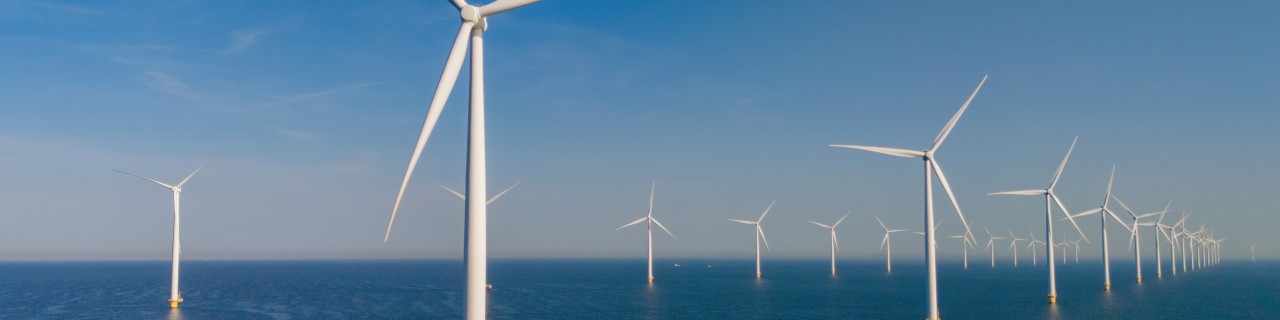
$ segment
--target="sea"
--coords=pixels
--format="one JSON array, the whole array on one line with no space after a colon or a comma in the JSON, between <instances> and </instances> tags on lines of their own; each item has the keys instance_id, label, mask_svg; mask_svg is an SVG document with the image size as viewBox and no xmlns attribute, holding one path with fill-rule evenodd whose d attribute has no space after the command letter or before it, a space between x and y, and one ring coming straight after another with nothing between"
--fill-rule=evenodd
<instances>
[{"instance_id":1,"label":"sea","mask_svg":"<svg viewBox=\"0 0 1280 320\"><path fill-rule=\"evenodd\" d=\"M354 261L183 261L183 302L180 309L168 308L169 266L167 261L89 262L0 262L0 319L458 319L464 317L464 264L453 260ZM654 284L646 283L645 260L490 260L488 313L491 319L923 319L927 314L925 266L900 257L889 273L883 260L838 260L836 276L831 274L829 260L763 260L763 278L755 278L754 260L656 259ZM1058 303L1047 304L1047 267L1025 261L1014 267L1008 259L991 266L989 260L975 259L965 268L960 261L939 262L939 314L946 319L1280 319L1280 262L1227 261L1218 265L1173 275L1165 264L1162 277L1156 277L1154 261L1144 261L1144 280L1138 284L1132 260L1112 262L1112 290L1104 291L1101 261L1057 264Z\"/></svg>"}]
</instances>

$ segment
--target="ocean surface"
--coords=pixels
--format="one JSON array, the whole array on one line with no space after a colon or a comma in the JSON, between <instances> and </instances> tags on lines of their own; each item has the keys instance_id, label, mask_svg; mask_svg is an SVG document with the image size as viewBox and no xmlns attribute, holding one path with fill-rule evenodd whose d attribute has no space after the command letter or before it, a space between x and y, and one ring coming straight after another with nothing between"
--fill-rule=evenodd
<instances>
[{"instance_id":1,"label":"ocean surface","mask_svg":"<svg viewBox=\"0 0 1280 320\"><path fill-rule=\"evenodd\" d=\"M464 316L463 265L461 261L404 260L398 261L184 261L182 309L168 309L169 267L166 261L128 262L0 262L0 319L455 319ZM903 256L895 261L893 272L887 274L882 260L839 260L839 276L830 275L828 260L764 260L763 279L755 279L752 260L655 260L655 284L646 284L644 260L493 260L490 265L489 315L494 319L921 319L926 316L925 268ZM939 264L940 314L947 319L1280 319L1280 277L1275 273L1280 262L1227 261L1217 266L1156 278L1153 261L1144 262L1144 282L1137 284L1132 261L1112 263L1112 292L1103 291L1101 261L1058 265L1058 305L1046 304L1047 272L1042 260L1038 267L1025 262L1015 269L1007 259L992 269L988 260L974 259L966 271L958 261Z\"/></svg>"}]
</instances>

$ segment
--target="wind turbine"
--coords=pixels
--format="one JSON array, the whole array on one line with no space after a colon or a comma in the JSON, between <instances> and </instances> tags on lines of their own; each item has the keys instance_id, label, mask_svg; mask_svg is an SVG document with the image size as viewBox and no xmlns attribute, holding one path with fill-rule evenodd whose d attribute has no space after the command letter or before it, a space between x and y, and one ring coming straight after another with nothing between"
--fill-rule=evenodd
<instances>
[{"instance_id":1,"label":"wind turbine","mask_svg":"<svg viewBox=\"0 0 1280 320\"><path fill-rule=\"evenodd\" d=\"M1139 227L1142 226L1155 225L1153 224L1146 224L1138 222L1140 219L1152 216L1162 212L1154 212L1141 215L1136 214L1116 196L1111 195L1132 218L1133 222L1130 224L1131 228L1130 246L1132 246L1134 250L1137 276L1137 282L1141 283L1142 277L1141 266L1140 241Z\"/></svg>"},{"instance_id":2,"label":"wind turbine","mask_svg":"<svg viewBox=\"0 0 1280 320\"><path fill-rule=\"evenodd\" d=\"M651 185L651 195L649 201L649 209L646 216L622 226L615 230L616 231L643 222L647 222L647 257L648 283L653 283L653 257L652 234L652 226L656 224L658 226L665 232L669 234L674 239L679 239L663 226L656 218L652 217L653 208L654 192L656 187L656 183Z\"/></svg>"},{"instance_id":3,"label":"wind turbine","mask_svg":"<svg viewBox=\"0 0 1280 320\"><path fill-rule=\"evenodd\" d=\"M984 225L984 231L989 235L989 240L985 248L990 250L991 254L991 265L994 270L994 266L995 268L994 253L995 248L994 241L997 240L1002 240L1006 238L1000 237L995 237Z\"/></svg>"},{"instance_id":4,"label":"wind turbine","mask_svg":"<svg viewBox=\"0 0 1280 320\"><path fill-rule=\"evenodd\" d=\"M891 272L891 244L890 235L893 233L908 231L910 229L895 229L891 230L887 228L879 218L875 215L873 215L877 221L882 227L885 231L885 234L882 240L881 248L886 250L886 264L887 272Z\"/></svg>"},{"instance_id":5,"label":"wind turbine","mask_svg":"<svg viewBox=\"0 0 1280 320\"><path fill-rule=\"evenodd\" d=\"M1037 246L1045 245L1045 242L1039 240L1034 237L1034 233L1029 229L1030 240L1031 239L1027 249L1031 250L1030 254L1033 258L1033 266L1037 264L1037 254L1034 253Z\"/></svg>"},{"instance_id":6,"label":"wind turbine","mask_svg":"<svg viewBox=\"0 0 1280 320\"><path fill-rule=\"evenodd\" d=\"M1157 264L1156 269L1158 278L1162 278L1162 256L1159 241L1161 234L1162 222L1166 212L1168 211L1168 206L1166 206L1165 210L1161 211L1156 222L1152 223L1151 226L1153 229L1153 244L1156 249L1156 260ZM1170 200L1170 206L1172 200Z\"/></svg>"},{"instance_id":7,"label":"wind turbine","mask_svg":"<svg viewBox=\"0 0 1280 320\"><path fill-rule=\"evenodd\" d=\"M827 225L816 222L810 220L810 222L821 227L830 230L831 254L831 269L832 275L836 275L836 264L835 266L836 252L839 250L838 245L838 241L835 229L851 212L851 210L831 225Z\"/></svg>"},{"instance_id":8,"label":"wind turbine","mask_svg":"<svg viewBox=\"0 0 1280 320\"><path fill-rule=\"evenodd\" d=\"M174 209L173 237L172 242L171 271L171 291L169 299L171 308L178 308L179 303L183 301L179 290L180 258L181 249L180 236L180 196L183 186L198 172L203 168L204 164L202 164L193 171L176 185L170 185L156 180L120 170L112 170L114 171L134 176L151 182L168 189L172 192Z\"/></svg>"},{"instance_id":9,"label":"wind turbine","mask_svg":"<svg viewBox=\"0 0 1280 320\"><path fill-rule=\"evenodd\" d=\"M1104 260L1104 289L1109 292L1111 285L1110 277L1109 246L1108 235L1106 229L1106 218L1109 216L1116 220L1121 226L1127 230L1131 230L1130 227L1126 226L1122 220L1109 209L1108 205L1111 198L1111 192L1115 174L1115 165L1113 165L1112 171L1108 183L1104 200L1100 207L1074 215L1073 217L1077 218L1098 213L1105 213L1100 216L1102 244L1102 253Z\"/></svg>"},{"instance_id":10,"label":"wind turbine","mask_svg":"<svg viewBox=\"0 0 1280 320\"><path fill-rule=\"evenodd\" d=\"M767 214L776 201L774 199L762 214L759 219L755 221L751 221L732 219L727 220L747 224L754 225L756 236L756 274L757 278L761 278L760 257L760 242L763 240L766 249L770 249L768 247L767 239L762 230L761 223L763 219Z\"/></svg>"},{"instance_id":11,"label":"wind turbine","mask_svg":"<svg viewBox=\"0 0 1280 320\"><path fill-rule=\"evenodd\" d=\"M964 269L967 270L968 261L967 256L967 249L973 245L965 235L961 234L962 235L957 235L949 236L949 238L958 239L962 239L963 263Z\"/></svg>"},{"instance_id":12,"label":"wind turbine","mask_svg":"<svg viewBox=\"0 0 1280 320\"><path fill-rule=\"evenodd\" d=\"M924 202L925 208L924 227L927 231L925 251L927 270L927 296L929 308L926 320L935 320L939 318L937 299L936 240L931 228L934 224L932 193L932 174L936 173L941 184L966 229L964 234L973 240L972 234L943 171L934 157L935 153L947 137L959 119L970 104L987 79L985 74L982 80L959 110L944 127L935 140L932 146L927 151L919 151L890 148L849 145L828 145L831 147L848 148L868 151L895 156L911 158L920 158L924 160L925 184L925 195Z\"/></svg>"},{"instance_id":13,"label":"wind turbine","mask_svg":"<svg viewBox=\"0 0 1280 320\"><path fill-rule=\"evenodd\" d=\"M1251 261L1252 262L1256 262L1256 258L1255 251L1256 243L1252 243L1251 241L1250 245Z\"/></svg>"},{"instance_id":14,"label":"wind turbine","mask_svg":"<svg viewBox=\"0 0 1280 320\"><path fill-rule=\"evenodd\" d=\"M521 183L516 181L514 184L487 200L485 204L487 205L491 204L497 200L515 187ZM454 190L446 186L441 185L441 187L452 194L460 199L465 201L466 197L465 195Z\"/></svg>"},{"instance_id":15,"label":"wind turbine","mask_svg":"<svg viewBox=\"0 0 1280 320\"><path fill-rule=\"evenodd\" d=\"M1083 238L1085 233L1083 233L1059 198L1053 191L1073 150L1078 138L1075 138L1072 144L1054 175L1048 187L1044 189L1013 191L991 193L988 195L1003 195L1044 196L1046 205L1046 240L1050 242L1047 246L1047 254L1049 273L1049 290L1048 299L1050 304L1056 303L1056 279L1055 266L1053 262L1055 245L1052 242L1053 235L1052 216L1052 204L1056 204L1061 211L1063 215L1067 217Z\"/></svg>"},{"instance_id":16,"label":"wind turbine","mask_svg":"<svg viewBox=\"0 0 1280 320\"><path fill-rule=\"evenodd\" d=\"M1017 238L1011 230L1007 228L1007 230L1011 236L1009 239L1011 240L1011 244L1010 248L1013 252L1013 264L1016 268L1018 264L1017 252L1016 245L1018 241L1026 241L1026 239Z\"/></svg>"},{"instance_id":17,"label":"wind turbine","mask_svg":"<svg viewBox=\"0 0 1280 320\"><path fill-rule=\"evenodd\" d=\"M1072 243L1072 247L1075 249L1074 262L1078 264L1079 262L1079 257L1080 243L1081 239L1077 239L1077 240L1070 242Z\"/></svg>"},{"instance_id":18,"label":"wind turbine","mask_svg":"<svg viewBox=\"0 0 1280 320\"><path fill-rule=\"evenodd\" d=\"M466 271L466 319L486 319L487 263L487 213L484 196L487 192L487 177L485 136L483 35L487 28L487 17L540 1L536 0L498 0L482 6L474 6L462 0L450 0L451 4L460 11L461 25L447 59L439 82L429 106L426 118L413 152L395 202L384 240L388 241L391 228L403 196L420 156L458 77L469 42L471 46L470 103L466 191L467 195L483 195L475 197L466 197L465 214L467 218L464 244Z\"/></svg>"}]
</instances>

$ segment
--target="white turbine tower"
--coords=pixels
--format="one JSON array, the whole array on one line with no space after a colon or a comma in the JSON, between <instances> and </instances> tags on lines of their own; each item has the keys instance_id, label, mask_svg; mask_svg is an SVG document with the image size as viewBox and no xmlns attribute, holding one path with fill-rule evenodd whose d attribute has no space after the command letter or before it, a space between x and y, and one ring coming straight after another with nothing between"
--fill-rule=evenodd
<instances>
[{"instance_id":1,"label":"white turbine tower","mask_svg":"<svg viewBox=\"0 0 1280 320\"><path fill-rule=\"evenodd\" d=\"M838 240L835 229L841 222L851 214L851 210L831 225L827 225L812 221L807 221L826 229L830 230L831 254L831 271L832 275L836 275L836 254L839 249L838 244Z\"/></svg>"},{"instance_id":2,"label":"white turbine tower","mask_svg":"<svg viewBox=\"0 0 1280 320\"><path fill-rule=\"evenodd\" d=\"M642 222L647 222L647 257L648 283L653 283L653 257L652 234L652 226L655 224L660 227L663 231L667 233L674 239L678 239L655 218L652 217L654 196L654 192L656 187L656 183L651 186L651 195L649 201L649 209L646 216L622 226L615 230L620 230L629 226L635 225Z\"/></svg>"},{"instance_id":3,"label":"white turbine tower","mask_svg":"<svg viewBox=\"0 0 1280 320\"><path fill-rule=\"evenodd\" d=\"M171 263L171 290L169 300L171 308L178 308L179 303L183 301L179 287L179 269L181 248L180 237L180 196L183 186L198 172L203 168L204 164L202 164L182 180L177 185L170 185L156 180L120 170L112 170L114 171L130 175L147 180L168 189L172 192L174 209L174 216Z\"/></svg>"},{"instance_id":4,"label":"white turbine tower","mask_svg":"<svg viewBox=\"0 0 1280 320\"><path fill-rule=\"evenodd\" d=\"M1106 229L1106 221L1108 216L1112 217L1123 227L1127 230L1131 230L1130 227L1126 226L1122 220L1109 209L1108 205L1111 198L1111 192L1115 174L1115 168L1114 164L1108 183L1104 200L1100 207L1072 216L1077 218L1099 213L1106 213L1100 216L1102 244L1102 255L1104 259L1104 289L1109 292L1111 285L1110 277L1109 246L1108 235Z\"/></svg>"},{"instance_id":5,"label":"white turbine tower","mask_svg":"<svg viewBox=\"0 0 1280 320\"><path fill-rule=\"evenodd\" d=\"M460 13L461 25L446 61L441 77L429 106L426 118L413 152L395 202L384 240L386 242L405 191L421 154L458 77L469 42L471 46L470 103L466 195L487 195L487 178L485 136L483 35L487 28L487 17L540 1L536 0L498 0L483 6L473 6L462 0L450 0ZM487 259L487 213L484 196L467 197L465 208L466 226L464 245L464 256L466 268L466 319L486 319Z\"/></svg>"},{"instance_id":6,"label":"white turbine tower","mask_svg":"<svg viewBox=\"0 0 1280 320\"><path fill-rule=\"evenodd\" d=\"M1256 262L1256 256L1255 251L1256 243L1252 243L1251 241L1250 245L1251 261L1252 262Z\"/></svg>"},{"instance_id":7,"label":"white turbine tower","mask_svg":"<svg viewBox=\"0 0 1280 320\"><path fill-rule=\"evenodd\" d=\"M881 249L886 249L886 264L887 272L891 272L891 239L890 235L893 233L908 231L910 229L894 229L892 230L888 229L878 217L878 216L873 215L877 221L882 227L885 231L885 234L882 240Z\"/></svg>"},{"instance_id":8,"label":"white turbine tower","mask_svg":"<svg viewBox=\"0 0 1280 320\"><path fill-rule=\"evenodd\" d=\"M756 237L755 236L756 244L755 248L756 254L756 274L757 278L761 278L761 270L760 263L761 257L760 244L763 239L763 241L766 249L769 249L767 239L763 233L761 223L763 219L767 214L776 201L774 199L762 214L756 221L751 221L732 219L727 219L730 221L742 223L754 226Z\"/></svg>"},{"instance_id":9,"label":"white turbine tower","mask_svg":"<svg viewBox=\"0 0 1280 320\"><path fill-rule=\"evenodd\" d=\"M1055 245L1052 242L1053 235L1052 216L1052 207L1055 203L1057 206L1073 225L1083 238L1084 234L1071 216L1070 213L1062 203L1060 199L1053 191L1073 150L1077 140L1073 138L1073 142L1053 177L1048 188L1043 189L1000 192L992 193L988 195L1007 195L1044 196L1046 205L1046 239L1049 243L1046 245L1049 274L1049 287L1048 300L1050 304L1056 303L1056 281L1055 266L1053 262Z\"/></svg>"},{"instance_id":10,"label":"white turbine tower","mask_svg":"<svg viewBox=\"0 0 1280 320\"><path fill-rule=\"evenodd\" d=\"M937 296L936 243L935 236L930 227L934 224L932 193L933 172L937 174L938 179L965 227L965 235L972 239L972 234L942 169L935 158L935 153L944 141L987 79L985 75L977 87L955 115L950 120L935 139L933 144L927 151L919 151L889 148L851 145L828 145L834 147L856 149L902 157L913 158L920 158L924 160L925 185L924 212L924 227L927 231L926 237L925 254L927 269L927 283L928 315L926 320L936 320L940 318L938 310Z\"/></svg>"},{"instance_id":11,"label":"white turbine tower","mask_svg":"<svg viewBox=\"0 0 1280 320\"><path fill-rule=\"evenodd\" d=\"M1037 254L1035 254L1035 250L1037 247L1045 244L1045 242L1039 240L1034 237L1034 233L1030 230L1029 231L1030 241L1028 247L1030 254L1033 258L1033 266L1037 264Z\"/></svg>"}]
</instances>

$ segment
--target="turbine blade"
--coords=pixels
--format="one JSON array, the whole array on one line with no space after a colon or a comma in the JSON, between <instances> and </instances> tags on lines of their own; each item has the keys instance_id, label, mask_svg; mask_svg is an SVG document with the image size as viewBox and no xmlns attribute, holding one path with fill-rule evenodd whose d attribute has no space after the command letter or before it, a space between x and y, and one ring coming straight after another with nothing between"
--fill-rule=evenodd
<instances>
[{"instance_id":1,"label":"turbine blade","mask_svg":"<svg viewBox=\"0 0 1280 320\"><path fill-rule=\"evenodd\" d=\"M758 224L756 222L750 221L741 220L735 219L727 219L730 221L742 223L752 225Z\"/></svg>"},{"instance_id":2,"label":"turbine blade","mask_svg":"<svg viewBox=\"0 0 1280 320\"><path fill-rule=\"evenodd\" d=\"M207 162L207 161L199 166L192 172L176 185L176 187L181 187L195 175L204 167Z\"/></svg>"},{"instance_id":3,"label":"turbine blade","mask_svg":"<svg viewBox=\"0 0 1280 320\"><path fill-rule=\"evenodd\" d=\"M672 233L663 225L655 218L648 218L650 219L665 232L670 235L673 239L677 239L679 238L673 235L675 234Z\"/></svg>"},{"instance_id":4,"label":"turbine blade","mask_svg":"<svg viewBox=\"0 0 1280 320\"><path fill-rule=\"evenodd\" d=\"M887 233L889 230L878 217L877 215L873 215L877 221L882 227L884 229L885 229Z\"/></svg>"},{"instance_id":5,"label":"turbine blade","mask_svg":"<svg viewBox=\"0 0 1280 320\"><path fill-rule=\"evenodd\" d=\"M1048 190L1052 190L1056 185L1059 180L1061 173L1062 173L1078 139L1078 137L1073 138L1072 144L1060 165L1055 173Z\"/></svg>"},{"instance_id":6,"label":"turbine blade","mask_svg":"<svg viewBox=\"0 0 1280 320\"><path fill-rule=\"evenodd\" d=\"M1117 203L1121 205L1123 209L1135 219L1139 218L1138 217L1125 203L1115 195L1112 195L1112 198L1116 200Z\"/></svg>"},{"instance_id":7,"label":"turbine blade","mask_svg":"<svg viewBox=\"0 0 1280 320\"><path fill-rule=\"evenodd\" d=\"M984 75L978 86L975 89L970 96L958 111L949 121L944 127L935 140L934 144L929 150L934 151L942 144L963 114L983 85L987 79L988 75Z\"/></svg>"},{"instance_id":8,"label":"turbine blade","mask_svg":"<svg viewBox=\"0 0 1280 320\"><path fill-rule=\"evenodd\" d=\"M1106 210L1102 210L1105 212L1110 216L1125 229L1131 231L1131 227L1130 227L1122 220L1116 215L1108 209Z\"/></svg>"},{"instance_id":9,"label":"turbine blade","mask_svg":"<svg viewBox=\"0 0 1280 320\"><path fill-rule=\"evenodd\" d=\"M1106 190L1106 197L1104 198L1103 207L1106 207L1111 197L1112 184L1113 184L1116 168L1116 167L1113 163L1113 166Z\"/></svg>"},{"instance_id":10,"label":"turbine blade","mask_svg":"<svg viewBox=\"0 0 1280 320\"><path fill-rule=\"evenodd\" d=\"M1050 191L1049 195L1054 202L1073 225L1080 235L1082 239L1084 239L1086 243L1090 243L1090 242L1085 235L1082 230L1075 221L1069 214L1069 212L1056 195L1051 192Z\"/></svg>"},{"instance_id":11,"label":"turbine blade","mask_svg":"<svg viewBox=\"0 0 1280 320\"><path fill-rule=\"evenodd\" d=\"M909 231L909 229L893 229L895 230L890 230L887 232L892 233L900 232Z\"/></svg>"},{"instance_id":12,"label":"turbine blade","mask_svg":"<svg viewBox=\"0 0 1280 320\"><path fill-rule=\"evenodd\" d=\"M458 198L465 201L465 195L454 190L446 186L442 185L441 187L457 197Z\"/></svg>"},{"instance_id":13,"label":"turbine blade","mask_svg":"<svg viewBox=\"0 0 1280 320\"><path fill-rule=\"evenodd\" d=\"M925 152L919 151L890 148L877 147L850 145L843 145L833 144L829 147L845 148L862 150L901 157L914 158L920 158L924 156Z\"/></svg>"},{"instance_id":14,"label":"turbine blade","mask_svg":"<svg viewBox=\"0 0 1280 320\"><path fill-rule=\"evenodd\" d=\"M931 165L951 203L955 209L965 229L965 236L972 238L973 236L971 231L954 194L944 173L936 159L931 159L927 162Z\"/></svg>"},{"instance_id":15,"label":"turbine blade","mask_svg":"<svg viewBox=\"0 0 1280 320\"><path fill-rule=\"evenodd\" d=\"M460 9L467 5L465 1L461 0L449 0L452 5L459 9Z\"/></svg>"},{"instance_id":16,"label":"turbine blade","mask_svg":"<svg viewBox=\"0 0 1280 320\"><path fill-rule=\"evenodd\" d=\"M757 223L761 222L770 210L772 206L776 203L776 200L773 200L768 207L764 211L760 217L757 221Z\"/></svg>"},{"instance_id":17,"label":"turbine blade","mask_svg":"<svg viewBox=\"0 0 1280 320\"><path fill-rule=\"evenodd\" d=\"M833 229L832 234L832 241L834 246L837 253L840 251L839 246L838 236L836 234Z\"/></svg>"},{"instance_id":18,"label":"turbine blade","mask_svg":"<svg viewBox=\"0 0 1280 320\"><path fill-rule=\"evenodd\" d=\"M885 245L889 239L890 234L888 233L886 233L883 238L881 243L880 248L882 251L884 249Z\"/></svg>"},{"instance_id":19,"label":"turbine blade","mask_svg":"<svg viewBox=\"0 0 1280 320\"><path fill-rule=\"evenodd\" d=\"M150 178L145 177L131 173L119 170L112 169L114 171L134 176L157 184L161 186L169 189L173 189L174 187L169 185Z\"/></svg>"},{"instance_id":20,"label":"turbine blade","mask_svg":"<svg viewBox=\"0 0 1280 320\"><path fill-rule=\"evenodd\" d=\"M1099 212L1103 211L1101 207L1093 209L1087 211L1076 214L1071 217L1076 218L1090 215L1099 213Z\"/></svg>"},{"instance_id":21,"label":"turbine blade","mask_svg":"<svg viewBox=\"0 0 1280 320\"><path fill-rule=\"evenodd\" d=\"M649 210L647 215L650 216L652 215L654 200L654 196L656 189L656 182L652 182L651 187L651 193L649 201Z\"/></svg>"},{"instance_id":22,"label":"turbine blade","mask_svg":"<svg viewBox=\"0 0 1280 320\"><path fill-rule=\"evenodd\" d=\"M643 222L648 219L650 218L648 217L644 217L624 225L614 230L616 231Z\"/></svg>"},{"instance_id":23,"label":"turbine blade","mask_svg":"<svg viewBox=\"0 0 1280 320\"><path fill-rule=\"evenodd\" d=\"M500 198L515 187L521 183L519 182L515 182L514 184L507 188L502 191L487 201L486 204L487 205L491 204Z\"/></svg>"},{"instance_id":24,"label":"turbine blade","mask_svg":"<svg viewBox=\"0 0 1280 320\"><path fill-rule=\"evenodd\" d=\"M837 227L841 222L851 214L851 211L849 211L841 218L835 223L830 227L834 228Z\"/></svg>"},{"instance_id":25,"label":"turbine blade","mask_svg":"<svg viewBox=\"0 0 1280 320\"><path fill-rule=\"evenodd\" d=\"M540 1L541 0L498 0L479 8L481 16L486 17L504 12Z\"/></svg>"},{"instance_id":26,"label":"turbine blade","mask_svg":"<svg viewBox=\"0 0 1280 320\"><path fill-rule=\"evenodd\" d=\"M1041 188L1036 190L1027 190L1009 191L988 193L987 195L1015 195L1032 196L1036 196L1043 195L1047 192Z\"/></svg>"},{"instance_id":27,"label":"turbine blade","mask_svg":"<svg viewBox=\"0 0 1280 320\"><path fill-rule=\"evenodd\" d=\"M766 247L766 250L771 251L768 244L767 239L767 238L763 232L762 227L758 224L757 223L756 228L757 232L763 241Z\"/></svg>"},{"instance_id":28,"label":"turbine blade","mask_svg":"<svg viewBox=\"0 0 1280 320\"><path fill-rule=\"evenodd\" d=\"M809 222L819 226L827 229L831 229L832 227L827 225L815 222L810 220Z\"/></svg>"},{"instance_id":29,"label":"turbine blade","mask_svg":"<svg viewBox=\"0 0 1280 320\"><path fill-rule=\"evenodd\" d=\"M405 191L427 141L452 90L459 74L463 58L465 57L470 33L474 26L473 22L463 22L446 62L441 78L429 107L425 121L414 149L394 205L392 213L383 242L389 241L389 235Z\"/></svg>"}]
</instances>

